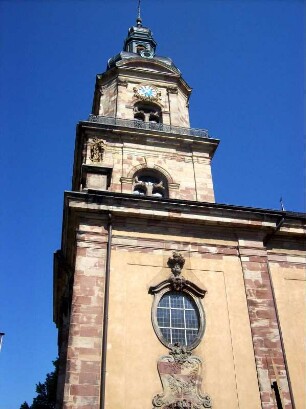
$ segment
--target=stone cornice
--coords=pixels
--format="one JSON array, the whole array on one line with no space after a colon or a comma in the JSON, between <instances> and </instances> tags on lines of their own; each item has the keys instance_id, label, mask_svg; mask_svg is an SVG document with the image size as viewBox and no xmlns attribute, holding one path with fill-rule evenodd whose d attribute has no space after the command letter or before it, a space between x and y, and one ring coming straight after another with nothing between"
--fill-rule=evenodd
<instances>
[{"instance_id":1,"label":"stone cornice","mask_svg":"<svg viewBox=\"0 0 306 409\"><path fill-rule=\"evenodd\" d=\"M168 144L176 141L180 144L196 144L198 148L202 150L201 146L205 146L204 150L209 152L212 158L218 146L220 141L217 139L209 137L210 138L189 135L166 132L154 130L130 128L117 125L107 125L96 122L86 121L81 121L78 125L78 133L77 138L81 133L81 131L91 131L98 132L101 136L104 132L108 135L112 132L113 134L122 135L126 137L131 137L134 144L139 139L143 145L144 137L152 138L156 138L156 141L164 142Z\"/></svg>"},{"instance_id":2,"label":"stone cornice","mask_svg":"<svg viewBox=\"0 0 306 409\"><path fill-rule=\"evenodd\" d=\"M146 77L150 80L154 79L163 81L166 87L169 86L177 87L177 85L183 90L185 94L189 97L192 91L192 89L184 79L181 74L174 70L169 66L160 62L153 65L163 67L165 70L158 70L150 69L149 66L134 66L132 62L128 64L125 62L107 71L96 76L96 82L103 85L114 79L120 75L124 76L130 79L136 78L137 79L143 79ZM139 61L143 62L143 58ZM135 59L133 62L137 62ZM164 78L167 77L167 80Z\"/></svg>"},{"instance_id":3,"label":"stone cornice","mask_svg":"<svg viewBox=\"0 0 306 409\"><path fill-rule=\"evenodd\" d=\"M285 218L285 222L277 233L277 235L293 235L301 236L306 234L306 213L283 212L271 210L212 203L180 200L176 199L164 199L144 197L135 197L134 195L128 194L89 190L88 192L65 192L65 209L78 212L112 212L114 216L157 219L171 220L175 223L201 224L226 228L239 228L251 230L260 230L263 232L273 231L280 219Z\"/></svg>"}]
</instances>

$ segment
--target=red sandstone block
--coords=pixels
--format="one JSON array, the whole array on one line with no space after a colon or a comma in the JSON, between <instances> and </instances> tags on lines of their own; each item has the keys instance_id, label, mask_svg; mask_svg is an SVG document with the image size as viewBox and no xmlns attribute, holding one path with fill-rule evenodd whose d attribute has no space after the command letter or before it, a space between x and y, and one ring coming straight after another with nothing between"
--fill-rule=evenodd
<instances>
[{"instance_id":1,"label":"red sandstone block","mask_svg":"<svg viewBox=\"0 0 306 409\"><path fill-rule=\"evenodd\" d=\"M281 346L280 341L281 340L277 339L274 341L271 340L267 338L265 338L264 341L264 346L272 350L276 350L281 351Z\"/></svg>"},{"instance_id":2,"label":"red sandstone block","mask_svg":"<svg viewBox=\"0 0 306 409\"><path fill-rule=\"evenodd\" d=\"M99 372L100 370L100 362L98 361L82 361L81 364L81 373L90 372Z\"/></svg>"},{"instance_id":3,"label":"red sandstone block","mask_svg":"<svg viewBox=\"0 0 306 409\"><path fill-rule=\"evenodd\" d=\"M74 360L67 359L66 367L66 371L69 372L77 372L79 369L79 364Z\"/></svg>"},{"instance_id":4,"label":"red sandstone block","mask_svg":"<svg viewBox=\"0 0 306 409\"><path fill-rule=\"evenodd\" d=\"M99 348L93 348L81 347L78 347L74 348L76 356L80 357L81 360L82 358L82 356L86 356L89 355L93 356L98 357L101 355L101 349Z\"/></svg>"},{"instance_id":5,"label":"red sandstone block","mask_svg":"<svg viewBox=\"0 0 306 409\"><path fill-rule=\"evenodd\" d=\"M229 248L223 248L219 246L217 246L218 252L223 254L226 255L238 255L238 252L236 248L232 248L228 247Z\"/></svg>"},{"instance_id":6,"label":"red sandstone block","mask_svg":"<svg viewBox=\"0 0 306 409\"><path fill-rule=\"evenodd\" d=\"M255 358L258 360L262 360L259 362L261 362L259 366L260 366L265 369L269 369L269 365L266 360L267 356L270 354L271 350L267 348L262 347L260 348L256 348L255 353Z\"/></svg>"},{"instance_id":7,"label":"red sandstone block","mask_svg":"<svg viewBox=\"0 0 306 409\"><path fill-rule=\"evenodd\" d=\"M266 337L268 333L269 334L275 333L275 326L270 324L273 324L270 320L266 319L255 319L257 320L251 323L252 327L252 330L253 334L259 337Z\"/></svg>"},{"instance_id":8,"label":"red sandstone block","mask_svg":"<svg viewBox=\"0 0 306 409\"><path fill-rule=\"evenodd\" d=\"M78 307L78 311L79 313L84 315L85 314L90 317L94 316L98 314L102 314L103 312L103 308L100 307L102 306L89 306L85 305L87 306L80 306Z\"/></svg>"},{"instance_id":9,"label":"red sandstone block","mask_svg":"<svg viewBox=\"0 0 306 409\"><path fill-rule=\"evenodd\" d=\"M80 373L79 380L79 384L82 385L88 384L91 385L97 385L99 384L100 376L101 374L98 372L83 372L85 373Z\"/></svg>"},{"instance_id":10,"label":"red sandstone block","mask_svg":"<svg viewBox=\"0 0 306 409\"><path fill-rule=\"evenodd\" d=\"M272 396L272 393L266 392L261 392L262 408L263 409L275 409L275 407Z\"/></svg>"},{"instance_id":11,"label":"red sandstone block","mask_svg":"<svg viewBox=\"0 0 306 409\"><path fill-rule=\"evenodd\" d=\"M284 363L283 356L278 357L272 356L274 364L278 367L280 368L284 368Z\"/></svg>"},{"instance_id":12,"label":"red sandstone block","mask_svg":"<svg viewBox=\"0 0 306 409\"><path fill-rule=\"evenodd\" d=\"M101 354L101 348L95 348L77 347L69 346L68 349L67 354L67 358L73 360L77 359L81 361L82 359L87 360L90 358L97 359L98 360Z\"/></svg>"},{"instance_id":13,"label":"red sandstone block","mask_svg":"<svg viewBox=\"0 0 306 409\"><path fill-rule=\"evenodd\" d=\"M85 312L79 313L81 311L86 309L84 308L77 309L77 305L76 308L75 307L73 313L71 316L71 323L78 324L83 324L81 323L88 324L95 323L96 317L98 315L89 313L87 315ZM101 307L99 310L101 311Z\"/></svg>"},{"instance_id":14,"label":"red sandstone block","mask_svg":"<svg viewBox=\"0 0 306 409\"><path fill-rule=\"evenodd\" d=\"M276 315L274 310L270 308L266 308L268 309L260 309L256 311L256 315L258 318L269 319L276 319Z\"/></svg>"},{"instance_id":15,"label":"red sandstone block","mask_svg":"<svg viewBox=\"0 0 306 409\"><path fill-rule=\"evenodd\" d=\"M253 255L249 257L249 261L252 262L264 263L266 261L264 261L266 257L266 255L261 255L257 254L259 255Z\"/></svg>"},{"instance_id":16,"label":"red sandstone block","mask_svg":"<svg viewBox=\"0 0 306 409\"><path fill-rule=\"evenodd\" d=\"M84 276L85 274L84 270L82 269L77 268L75 271L74 278L75 276L74 281L76 281L77 280L79 276Z\"/></svg>"},{"instance_id":17,"label":"red sandstone block","mask_svg":"<svg viewBox=\"0 0 306 409\"><path fill-rule=\"evenodd\" d=\"M79 335L81 336L88 337L97 337L101 335L101 328L97 327L91 327L85 326L87 327L81 326L79 331Z\"/></svg>"},{"instance_id":18,"label":"red sandstone block","mask_svg":"<svg viewBox=\"0 0 306 409\"><path fill-rule=\"evenodd\" d=\"M74 336L79 336L80 334L80 330L79 326L77 326L73 325L75 326L71 326L70 331L70 335L76 337Z\"/></svg>"},{"instance_id":19,"label":"red sandstone block","mask_svg":"<svg viewBox=\"0 0 306 409\"><path fill-rule=\"evenodd\" d=\"M82 275L77 277L77 281L74 282L77 282L80 286L81 287L93 287L95 286L97 282L97 278L95 277Z\"/></svg>"},{"instance_id":20,"label":"red sandstone block","mask_svg":"<svg viewBox=\"0 0 306 409\"><path fill-rule=\"evenodd\" d=\"M93 302L92 297L88 296L74 296L73 299L72 303L75 305L91 305Z\"/></svg>"},{"instance_id":21,"label":"red sandstone block","mask_svg":"<svg viewBox=\"0 0 306 409\"><path fill-rule=\"evenodd\" d=\"M270 289L256 289L254 292L255 297L256 297L261 300L272 300L272 294Z\"/></svg>"},{"instance_id":22,"label":"red sandstone block","mask_svg":"<svg viewBox=\"0 0 306 409\"><path fill-rule=\"evenodd\" d=\"M71 395L82 396L98 396L99 394L99 387L95 385L71 385L70 389L70 393Z\"/></svg>"},{"instance_id":23,"label":"red sandstone block","mask_svg":"<svg viewBox=\"0 0 306 409\"><path fill-rule=\"evenodd\" d=\"M259 263L245 262L244 260L243 264L244 270L247 271L254 272L252 271L262 272L266 272L267 270L267 266L265 264Z\"/></svg>"},{"instance_id":24,"label":"red sandstone block","mask_svg":"<svg viewBox=\"0 0 306 409\"><path fill-rule=\"evenodd\" d=\"M243 281L245 282L245 287L248 289L255 289L259 286L258 285L254 280L247 278Z\"/></svg>"},{"instance_id":25,"label":"red sandstone block","mask_svg":"<svg viewBox=\"0 0 306 409\"><path fill-rule=\"evenodd\" d=\"M78 403L77 408L80 409L99 409L100 405L98 404L92 404L86 405L88 404L82 405L80 406Z\"/></svg>"},{"instance_id":26,"label":"red sandstone block","mask_svg":"<svg viewBox=\"0 0 306 409\"><path fill-rule=\"evenodd\" d=\"M201 254L201 258L204 259L210 259L221 260L223 259L223 255L221 254L214 254L204 253L206 254Z\"/></svg>"},{"instance_id":27,"label":"red sandstone block","mask_svg":"<svg viewBox=\"0 0 306 409\"><path fill-rule=\"evenodd\" d=\"M85 257L86 255L86 251L88 250L84 247L77 247L76 256L78 257L83 256Z\"/></svg>"},{"instance_id":28,"label":"red sandstone block","mask_svg":"<svg viewBox=\"0 0 306 409\"><path fill-rule=\"evenodd\" d=\"M85 287L85 286L82 288L74 288L74 292L76 296L87 296L91 297L95 295L95 288L93 287Z\"/></svg>"},{"instance_id":29,"label":"red sandstone block","mask_svg":"<svg viewBox=\"0 0 306 409\"><path fill-rule=\"evenodd\" d=\"M91 403L90 405L80 406L78 404L78 409L100 409L100 404L98 403Z\"/></svg>"}]
</instances>

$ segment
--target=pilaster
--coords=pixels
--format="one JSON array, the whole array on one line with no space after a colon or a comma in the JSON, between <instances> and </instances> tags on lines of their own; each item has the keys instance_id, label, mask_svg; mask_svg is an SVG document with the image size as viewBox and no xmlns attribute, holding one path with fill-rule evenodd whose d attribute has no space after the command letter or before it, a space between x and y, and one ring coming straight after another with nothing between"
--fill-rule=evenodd
<instances>
[{"instance_id":1,"label":"pilaster","mask_svg":"<svg viewBox=\"0 0 306 409\"><path fill-rule=\"evenodd\" d=\"M262 409L275 409L278 399L284 409L294 408L292 403L288 385L288 376L285 363L284 353L281 342L281 337L273 291L269 269L269 263L266 249L263 245L260 235L251 237L242 237L243 232L238 240L238 248L244 280L252 337L261 401Z\"/></svg>"},{"instance_id":2,"label":"pilaster","mask_svg":"<svg viewBox=\"0 0 306 409\"><path fill-rule=\"evenodd\" d=\"M100 404L101 367L102 349L102 336L105 271L107 232L104 226L97 222L84 221L79 226L76 237L76 253L70 322L68 342L66 372L63 401L58 407L64 409L85 408L98 409Z\"/></svg>"}]
</instances>

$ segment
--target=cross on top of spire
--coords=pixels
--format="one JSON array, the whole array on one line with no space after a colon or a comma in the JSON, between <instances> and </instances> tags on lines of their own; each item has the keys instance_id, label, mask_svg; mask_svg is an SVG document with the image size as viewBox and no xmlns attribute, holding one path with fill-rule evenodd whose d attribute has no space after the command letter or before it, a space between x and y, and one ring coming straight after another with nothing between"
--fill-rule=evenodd
<instances>
[{"instance_id":1,"label":"cross on top of spire","mask_svg":"<svg viewBox=\"0 0 306 409\"><path fill-rule=\"evenodd\" d=\"M142 26L141 11L141 0L138 0L138 13L136 21L137 25L137 27L141 27Z\"/></svg>"}]
</instances>

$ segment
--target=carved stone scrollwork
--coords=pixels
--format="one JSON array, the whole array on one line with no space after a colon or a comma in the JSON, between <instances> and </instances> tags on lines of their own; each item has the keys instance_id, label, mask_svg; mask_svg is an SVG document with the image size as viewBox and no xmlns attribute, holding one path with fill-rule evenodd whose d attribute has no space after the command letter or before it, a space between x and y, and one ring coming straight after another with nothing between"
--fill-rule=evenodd
<instances>
[{"instance_id":1,"label":"carved stone scrollwork","mask_svg":"<svg viewBox=\"0 0 306 409\"><path fill-rule=\"evenodd\" d=\"M192 402L185 399L180 401L177 401L165 407L165 409L194 409L207 408L211 408L211 401L207 394L205 398L209 398L205 400L202 405L198 405L193 403Z\"/></svg>"},{"instance_id":2,"label":"carved stone scrollwork","mask_svg":"<svg viewBox=\"0 0 306 409\"><path fill-rule=\"evenodd\" d=\"M184 346L178 343L173 343L175 344L171 345L169 354L174 357L174 361L180 364L182 364L188 360L188 359L191 355L191 351L187 350L188 349Z\"/></svg>"},{"instance_id":3,"label":"carved stone scrollwork","mask_svg":"<svg viewBox=\"0 0 306 409\"><path fill-rule=\"evenodd\" d=\"M186 281L184 277L179 277L171 276L169 280L170 280L172 287L174 291L183 291L186 286Z\"/></svg>"},{"instance_id":4,"label":"carved stone scrollwork","mask_svg":"<svg viewBox=\"0 0 306 409\"><path fill-rule=\"evenodd\" d=\"M193 409L194 407L194 406L191 401L184 399L185 400L177 401L166 406L167 409Z\"/></svg>"},{"instance_id":5,"label":"carved stone scrollwork","mask_svg":"<svg viewBox=\"0 0 306 409\"><path fill-rule=\"evenodd\" d=\"M102 141L96 138L94 138L91 145L90 150L90 158L91 162L93 162L98 163L103 161L103 157L105 149L105 143Z\"/></svg>"},{"instance_id":6,"label":"carved stone scrollwork","mask_svg":"<svg viewBox=\"0 0 306 409\"><path fill-rule=\"evenodd\" d=\"M197 297L203 298L206 292L206 290L200 288L196 285L190 281L184 278L181 274L183 267L185 263L185 258L181 254L177 252L173 252L173 256L169 258L167 263L172 273L168 279L161 282L158 285L150 287L149 292L152 294L156 294L167 289L175 291L182 291L184 290L190 292Z\"/></svg>"},{"instance_id":7,"label":"carved stone scrollwork","mask_svg":"<svg viewBox=\"0 0 306 409\"><path fill-rule=\"evenodd\" d=\"M168 259L168 265L171 270L171 271L175 277L176 277L181 274L182 269L185 263L185 259L184 258L181 254L177 252L173 252L173 256Z\"/></svg>"},{"instance_id":8,"label":"carved stone scrollwork","mask_svg":"<svg viewBox=\"0 0 306 409\"><path fill-rule=\"evenodd\" d=\"M155 298L152 308L152 320L154 329L159 339L166 347L170 349L169 354L159 358L157 366L163 389L163 393L155 395L152 401L154 409L212 409L212 404L209 395L201 393L202 373L202 362L200 358L192 354L192 350L198 345L204 333L205 327L205 314L201 303L199 299L204 297L206 291L190 281L184 278L181 274L185 261L184 257L178 252L173 252L172 256L168 260L168 266L171 270L171 274L169 278L159 283L158 285L150 287L149 292L155 296ZM174 296L173 291L182 292L189 296L194 305L194 309L198 314L199 323L197 336L192 340L185 341L182 339L178 342L172 344L173 338L165 337L161 330L158 320L158 315L157 311L160 307L164 295Z\"/></svg>"},{"instance_id":9,"label":"carved stone scrollwork","mask_svg":"<svg viewBox=\"0 0 306 409\"><path fill-rule=\"evenodd\" d=\"M212 408L211 400L209 396L201 393L201 384L202 380L201 376L202 366L202 362L200 358L194 355L183 346L176 344L171 347L170 355L162 356L159 360L157 365L163 388L163 393L155 396L152 401L153 408L170 409L195 409Z\"/></svg>"}]
</instances>

